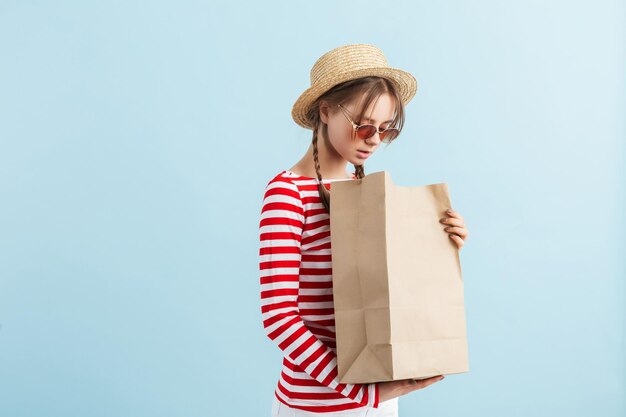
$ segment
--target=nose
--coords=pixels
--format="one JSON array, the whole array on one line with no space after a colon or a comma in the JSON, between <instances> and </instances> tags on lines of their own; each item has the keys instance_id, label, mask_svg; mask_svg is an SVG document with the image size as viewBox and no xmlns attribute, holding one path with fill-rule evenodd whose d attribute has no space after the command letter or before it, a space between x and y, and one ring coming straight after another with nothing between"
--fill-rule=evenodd
<instances>
[{"instance_id":1,"label":"nose","mask_svg":"<svg viewBox=\"0 0 626 417\"><path fill-rule=\"evenodd\" d=\"M374 134L374 135L364 141L369 145L374 146L378 146L381 141L381 139L377 130Z\"/></svg>"}]
</instances>

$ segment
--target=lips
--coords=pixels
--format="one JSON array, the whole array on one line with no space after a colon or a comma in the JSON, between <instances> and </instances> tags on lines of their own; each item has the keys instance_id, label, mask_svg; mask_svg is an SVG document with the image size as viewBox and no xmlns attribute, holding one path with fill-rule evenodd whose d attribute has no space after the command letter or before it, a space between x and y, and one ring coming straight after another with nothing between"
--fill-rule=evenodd
<instances>
[{"instance_id":1,"label":"lips","mask_svg":"<svg viewBox=\"0 0 626 417\"><path fill-rule=\"evenodd\" d=\"M371 153L372 152L360 150L357 150L357 156L362 159L365 159L369 157Z\"/></svg>"}]
</instances>

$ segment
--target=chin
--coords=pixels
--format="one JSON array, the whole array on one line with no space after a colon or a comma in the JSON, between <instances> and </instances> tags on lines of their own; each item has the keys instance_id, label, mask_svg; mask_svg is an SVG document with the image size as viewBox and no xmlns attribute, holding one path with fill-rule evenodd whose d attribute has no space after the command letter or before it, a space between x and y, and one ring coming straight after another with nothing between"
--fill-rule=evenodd
<instances>
[{"instance_id":1,"label":"chin","mask_svg":"<svg viewBox=\"0 0 626 417\"><path fill-rule=\"evenodd\" d=\"M367 163L373 155L373 154L374 153L370 154L368 158L364 159L362 159L356 156L352 157L350 161L353 165L363 165Z\"/></svg>"}]
</instances>

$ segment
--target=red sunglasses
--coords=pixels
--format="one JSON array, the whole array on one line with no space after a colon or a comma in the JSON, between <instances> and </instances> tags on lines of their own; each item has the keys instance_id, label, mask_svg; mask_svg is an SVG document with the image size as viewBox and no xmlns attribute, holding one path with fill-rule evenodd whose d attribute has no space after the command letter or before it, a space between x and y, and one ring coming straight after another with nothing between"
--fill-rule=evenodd
<instances>
[{"instance_id":1,"label":"red sunglasses","mask_svg":"<svg viewBox=\"0 0 626 417\"><path fill-rule=\"evenodd\" d=\"M400 134L400 130L396 128L388 128L379 130L379 128L371 124L367 124L357 125L346 113L347 109L344 109L342 105L338 105L344 115L347 119L352 125L358 137L363 140L370 138L377 132L379 133L379 136L382 142L389 143L395 139Z\"/></svg>"}]
</instances>

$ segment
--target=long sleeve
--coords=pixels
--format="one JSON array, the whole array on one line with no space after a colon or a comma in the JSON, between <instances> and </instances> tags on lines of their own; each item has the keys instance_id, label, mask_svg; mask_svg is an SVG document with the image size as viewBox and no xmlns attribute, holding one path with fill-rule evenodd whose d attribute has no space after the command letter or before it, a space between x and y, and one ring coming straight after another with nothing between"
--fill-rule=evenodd
<instances>
[{"instance_id":1,"label":"long sleeve","mask_svg":"<svg viewBox=\"0 0 626 417\"><path fill-rule=\"evenodd\" d=\"M361 405L377 408L379 401L378 384L341 384L338 379L336 355L332 349L321 341L305 324L301 317L298 304L302 235L305 222L304 205L298 187L292 182L283 179L270 182L265 190L260 223L260 277L263 326L268 337L278 345L285 355L319 383L339 393L343 396Z\"/></svg>"}]
</instances>

